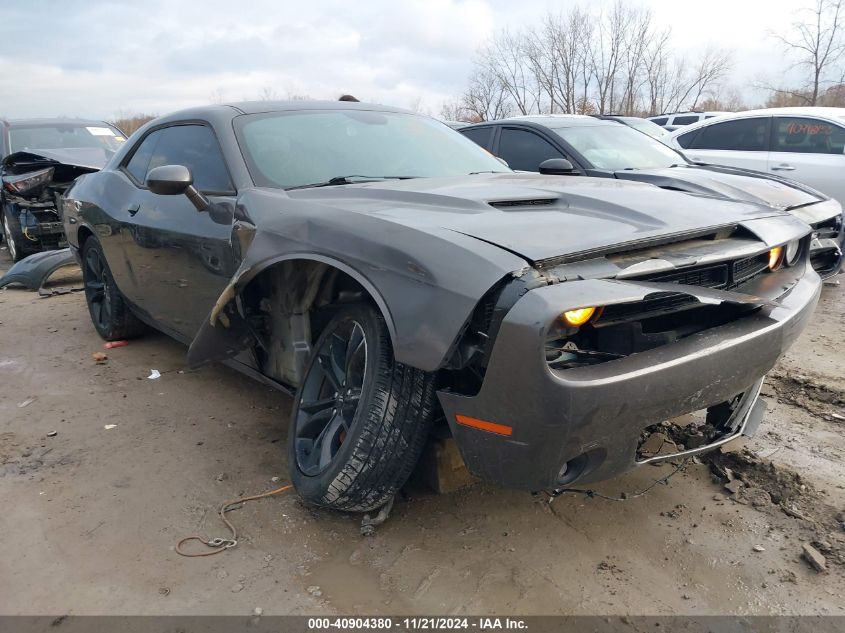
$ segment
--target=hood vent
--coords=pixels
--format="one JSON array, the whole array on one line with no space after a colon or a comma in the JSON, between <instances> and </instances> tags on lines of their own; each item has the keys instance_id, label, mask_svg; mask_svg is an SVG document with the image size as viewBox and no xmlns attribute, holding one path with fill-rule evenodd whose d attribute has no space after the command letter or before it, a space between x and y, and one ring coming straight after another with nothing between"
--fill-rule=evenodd
<instances>
[{"instance_id":1,"label":"hood vent","mask_svg":"<svg viewBox=\"0 0 845 633\"><path fill-rule=\"evenodd\" d=\"M556 202L557 198L548 198L544 199L511 200L495 201L490 201L488 204L493 207L507 209L507 208L528 207L550 206Z\"/></svg>"}]
</instances>

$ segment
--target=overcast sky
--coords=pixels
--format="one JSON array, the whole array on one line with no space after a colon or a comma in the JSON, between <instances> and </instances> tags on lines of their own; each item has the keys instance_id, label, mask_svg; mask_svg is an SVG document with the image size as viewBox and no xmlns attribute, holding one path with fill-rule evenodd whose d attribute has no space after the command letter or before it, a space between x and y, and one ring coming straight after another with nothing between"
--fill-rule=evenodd
<instances>
[{"instance_id":1,"label":"overcast sky","mask_svg":"<svg viewBox=\"0 0 845 633\"><path fill-rule=\"evenodd\" d=\"M193 2L176 0L25 0L0 0L0 114L10 117L39 116L76 116L112 118L121 113L162 113L214 100L235 101L258 98L267 87L281 99L293 94L332 99L345 91L364 99L407 108L421 97L423 108L436 115L443 101L463 91L475 49L497 30L535 23L550 9L556 11L570 4L561 0L358 0L206 0ZM692 53L711 43L734 50L736 63L731 81L752 101L762 97L747 87L759 75L778 76L789 64L776 42L766 32L786 30L794 20L793 10L807 0L708 0L704 2L683 2L676 0L641 0L639 4L653 8L658 23L672 28L674 46Z\"/></svg>"}]
</instances>

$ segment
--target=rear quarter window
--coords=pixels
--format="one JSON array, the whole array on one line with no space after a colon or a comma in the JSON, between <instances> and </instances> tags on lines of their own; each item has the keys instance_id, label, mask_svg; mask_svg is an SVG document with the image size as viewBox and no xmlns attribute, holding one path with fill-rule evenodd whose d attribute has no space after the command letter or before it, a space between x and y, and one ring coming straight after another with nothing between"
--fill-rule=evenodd
<instances>
[{"instance_id":1,"label":"rear quarter window","mask_svg":"<svg viewBox=\"0 0 845 633\"><path fill-rule=\"evenodd\" d=\"M672 125L688 125L699 121L700 118L699 115L686 115L682 116L677 116L673 118Z\"/></svg>"},{"instance_id":2,"label":"rear quarter window","mask_svg":"<svg viewBox=\"0 0 845 633\"><path fill-rule=\"evenodd\" d=\"M462 134L483 148L488 149L491 147L494 128L489 126L476 128L474 127L464 128L458 131Z\"/></svg>"}]
</instances>

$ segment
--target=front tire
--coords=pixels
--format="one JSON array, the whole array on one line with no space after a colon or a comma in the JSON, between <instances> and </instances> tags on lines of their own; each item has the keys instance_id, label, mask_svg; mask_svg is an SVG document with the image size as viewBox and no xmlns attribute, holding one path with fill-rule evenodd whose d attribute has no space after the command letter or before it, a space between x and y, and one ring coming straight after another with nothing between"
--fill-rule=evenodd
<instances>
[{"instance_id":1,"label":"front tire","mask_svg":"<svg viewBox=\"0 0 845 633\"><path fill-rule=\"evenodd\" d=\"M344 511L370 511L386 504L408 479L418 459L430 429L435 409L434 374L403 365L395 361L388 331L383 317L371 305L362 303L345 306L333 317L317 339L301 385L296 395L290 419L288 451L291 480L300 495L307 503Z\"/></svg>"},{"instance_id":2,"label":"front tire","mask_svg":"<svg viewBox=\"0 0 845 633\"><path fill-rule=\"evenodd\" d=\"M4 204L2 216L4 238L11 257L14 262L19 261L34 251L27 242L29 242L23 234L18 218L12 217L12 214Z\"/></svg>"},{"instance_id":3,"label":"front tire","mask_svg":"<svg viewBox=\"0 0 845 633\"><path fill-rule=\"evenodd\" d=\"M90 237L83 243L81 254L83 277L86 300L93 325L100 336L107 341L127 339L140 335L146 329L144 325L130 310L125 300L114 282L101 246L95 238Z\"/></svg>"}]
</instances>

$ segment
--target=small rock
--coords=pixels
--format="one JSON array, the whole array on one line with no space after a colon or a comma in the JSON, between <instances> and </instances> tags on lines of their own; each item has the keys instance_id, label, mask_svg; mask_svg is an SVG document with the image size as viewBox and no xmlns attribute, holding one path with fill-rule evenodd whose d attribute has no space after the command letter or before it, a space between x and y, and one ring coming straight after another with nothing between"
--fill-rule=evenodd
<instances>
[{"instance_id":1,"label":"small rock","mask_svg":"<svg viewBox=\"0 0 845 633\"><path fill-rule=\"evenodd\" d=\"M263 615L263 609L260 607L256 607L253 611L253 613L255 616L259 616Z\"/></svg>"},{"instance_id":2,"label":"small rock","mask_svg":"<svg viewBox=\"0 0 845 633\"><path fill-rule=\"evenodd\" d=\"M228 577L228 572L224 569L220 569L217 573L217 578L222 580Z\"/></svg>"},{"instance_id":3,"label":"small rock","mask_svg":"<svg viewBox=\"0 0 845 633\"><path fill-rule=\"evenodd\" d=\"M685 600L691 600L692 598L693 597L688 594L683 594L682 597Z\"/></svg>"},{"instance_id":4,"label":"small rock","mask_svg":"<svg viewBox=\"0 0 845 633\"><path fill-rule=\"evenodd\" d=\"M220 482L228 479L228 475L225 473L221 473L216 476L216 481Z\"/></svg>"},{"instance_id":5,"label":"small rock","mask_svg":"<svg viewBox=\"0 0 845 633\"><path fill-rule=\"evenodd\" d=\"M764 552L765 550L765 548L759 544L752 547L753 551L758 552Z\"/></svg>"},{"instance_id":6,"label":"small rock","mask_svg":"<svg viewBox=\"0 0 845 633\"><path fill-rule=\"evenodd\" d=\"M271 478L271 482L276 483L277 483L280 481L280 477L276 476L275 476Z\"/></svg>"},{"instance_id":7,"label":"small rock","mask_svg":"<svg viewBox=\"0 0 845 633\"><path fill-rule=\"evenodd\" d=\"M170 591L171 590L167 587L163 587L159 588L158 592L161 596L165 596L169 595Z\"/></svg>"},{"instance_id":8,"label":"small rock","mask_svg":"<svg viewBox=\"0 0 845 633\"><path fill-rule=\"evenodd\" d=\"M273 555L271 554L266 554L263 558L263 559L265 562L269 562L273 560Z\"/></svg>"},{"instance_id":9,"label":"small rock","mask_svg":"<svg viewBox=\"0 0 845 633\"><path fill-rule=\"evenodd\" d=\"M92 359L96 362L100 364L104 363L108 360L108 356L105 353L101 352L96 352L92 354Z\"/></svg>"},{"instance_id":10,"label":"small rock","mask_svg":"<svg viewBox=\"0 0 845 633\"><path fill-rule=\"evenodd\" d=\"M51 431L46 434L47 437L54 437L57 435L57 431Z\"/></svg>"},{"instance_id":11,"label":"small rock","mask_svg":"<svg viewBox=\"0 0 845 633\"><path fill-rule=\"evenodd\" d=\"M319 597L322 596L322 592L319 586L310 586L306 589L308 593L315 597Z\"/></svg>"},{"instance_id":12,"label":"small rock","mask_svg":"<svg viewBox=\"0 0 845 633\"><path fill-rule=\"evenodd\" d=\"M806 561L818 572L822 572L826 571L826 558L816 549L810 544L805 543L801 546L803 550L802 554Z\"/></svg>"},{"instance_id":13,"label":"small rock","mask_svg":"<svg viewBox=\"0 0 845 633\"><path fill-rule=\"evenodd\" d=\"M244 584L240 582L238 583L237 583L231 587L231 592L233 593L237 593L243 590L244 588Z\"/></svg>"},{"instance_id":14,"label":"small rock","mask_svg":"<svg viewBox=\"0 0 845 633\"><path fill-rule=\"evenodd\" d=\"M745 485L741 481L736 479L733 479L724 485L725 488L733 494L735 494Z\"/></svg>"},{"instance_id":15,"label":"small rock","mask_svg":"<svg viewBox=\"0 0 845 633\"><path fill-rule=\"evenodd\" d=\"M845 416L835 413L833 413L829 416L833 419L839 421L845 421Z\"/></svg>"},{"instance_id":16,"label":"small rock","mask_svg":"<svg viewBox=\"0 0 845 633\"><path fill-rule=\"evenodd\" d=\"M723 501L726 499L725 495L721 494L716 494L713 496L713 500L716 501Z\"/></svg>"}]
</instances>

